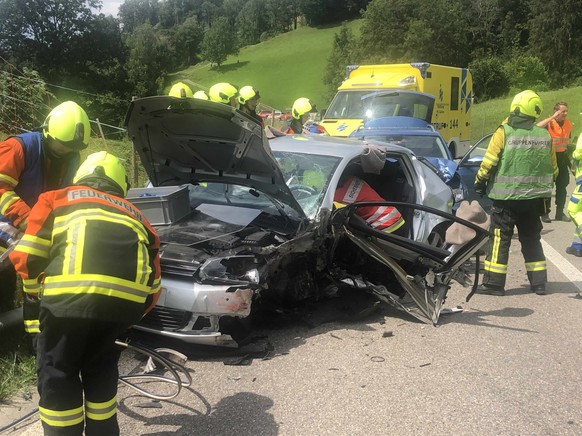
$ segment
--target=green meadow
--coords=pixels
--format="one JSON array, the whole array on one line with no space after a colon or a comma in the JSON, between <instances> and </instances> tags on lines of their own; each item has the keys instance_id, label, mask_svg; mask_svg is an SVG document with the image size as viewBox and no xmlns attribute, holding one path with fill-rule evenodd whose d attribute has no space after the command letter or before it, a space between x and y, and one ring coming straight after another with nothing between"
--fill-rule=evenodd
<instances>
[{"instance_id":1,"label":"green meadow","mask_svg":"<svg viewBox=\"0 0 582 436\"><path fill-rule=\"evenodd\" d=\"M202 89L206 90L217 82L230 82L239 86L254 85L261 93L261 104L268 109L277 109L283 111L289 109L296 98L307 97L314 101L319 109L326 108L330 102L326 97L327 90L322 80L329 55L333 45L333 37L339 30L339 26L322 28L302 27L255 45L243 48L237 56L230 56L219 69L211 68L209 64L202 63L171 74L169 78L171 82L183 80L190 84L194 90ZM512 96L474 104L472 108L472 139L476 140L495 129L508 114ZM577 136L582 126L582 87L574 87L540 93L544 106L544 117L551 115L554 102L565 101L569 103L570 109L569 117L574 126L573 136ZM358 35L361 19L347 23L354 35ZM411 59L410 61L422 61L422 59Z\"/></svg>"}]
</instances>

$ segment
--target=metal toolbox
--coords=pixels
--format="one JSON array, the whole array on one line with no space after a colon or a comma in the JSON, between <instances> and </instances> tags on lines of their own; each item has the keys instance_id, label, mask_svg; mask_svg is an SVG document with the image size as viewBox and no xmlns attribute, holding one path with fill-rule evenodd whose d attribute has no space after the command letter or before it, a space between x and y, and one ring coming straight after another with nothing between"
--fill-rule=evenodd
<instances>
[{"instance_id":1,"label":"metal toolbox","mask_svg":"<svg viewBox=\"0 0 582 436\"><path fill-rule=\"evenodd\" d=\"M126 199L135 205L145 216L152 225L166 225L174 223L184 217L190 212L189 192L187 186L169 186L167 187L133 188L128 190Z\"/></svg>"}]
</instances>

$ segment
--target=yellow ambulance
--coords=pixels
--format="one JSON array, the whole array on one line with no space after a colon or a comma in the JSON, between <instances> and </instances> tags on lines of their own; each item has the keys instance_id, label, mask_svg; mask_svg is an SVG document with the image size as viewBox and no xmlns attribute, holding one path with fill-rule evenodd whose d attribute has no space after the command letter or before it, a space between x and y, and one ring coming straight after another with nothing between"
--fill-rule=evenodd
<instances>
[{"instance_id":1,"label":"yellow ambulance","mask_svg":"<svg viewBox=\"0 0 582 436\"><path fill-rule=\"evenodd\" d=\"M460 157L469 149L471 134L471 107L473 100L472 79L470 71L466 68L451 67L420 62L420 63L376 65L353 65L347 67L346 77L323 117L321 123L329 135L346 137L362 126L365 121L383 116L411 116L428 120L447 142L454 157ZM429 103L423 104L416 102L409 104L403 99L400 104L392 104L381 109L374 109L369 106L374 100L374 93L386 94L386 90L395 90L393 101L399 94L395 91L415 91L434 96L434 109Z\"/></svg>"}]
</instances>

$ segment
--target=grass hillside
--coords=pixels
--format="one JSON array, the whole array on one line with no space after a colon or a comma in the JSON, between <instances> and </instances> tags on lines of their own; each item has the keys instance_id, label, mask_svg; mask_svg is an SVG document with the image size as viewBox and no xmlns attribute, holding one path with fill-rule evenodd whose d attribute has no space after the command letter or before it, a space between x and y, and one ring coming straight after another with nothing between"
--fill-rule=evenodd
<instances>
[{"instance_id":1,"label":"grass hillside","mask_svg":"<svg viewBox=\"0 0 582 436\"><path fill-rule=\"evenodd\" d=\"M288 109L296 98L304 96L314 101L319 109L326 108L330 103L326 97L327 91L322 79L333 42L333 38L341 26L322 28L322 29L303 27L241 50L238 56L230 56L219 70L213 69L206 63L199 64L170 75L170 81L184 80L196 90L207 89L215 83L226 81L241 86L254 85L261 93L261 104L280 110ZM512 98L508 96L474 105L472 119L472 138L475 142L485 134L492 132L507 115ZM570 105L569 117L574 126L573 136L577 136L582 128L582 103L582 86L540 93L544 106L544 117L551 115L554 103L558 101L567 101ZM362 20L358 20L347 23L354 35L358 35Z\"/></svg>"},{"instance_id":2,"label":"grass hillside","mask_svg":"<svg viewBox=\"0 0 582 436\"><path fill-rule=\"evenodd\" d=\"M329 102L325 100L326 90L322 80L328 57L333 44L334 34L338 32L339 27L319 28L301 27L258 44L243 48L237 56L230 56L220 69L211 69L208 63L199 64L178 72L170 76L171 81L184 80L196 90L201 89L207 90L212 85L219 82L229 82L239 86L252 85L260 91L262 104L281 110L291 107L294 100L300 97L310 98L320 108L326 107ZM348 24L354 34L358 34L361 20L356 20Z\"/></svg>"}]
</instances>

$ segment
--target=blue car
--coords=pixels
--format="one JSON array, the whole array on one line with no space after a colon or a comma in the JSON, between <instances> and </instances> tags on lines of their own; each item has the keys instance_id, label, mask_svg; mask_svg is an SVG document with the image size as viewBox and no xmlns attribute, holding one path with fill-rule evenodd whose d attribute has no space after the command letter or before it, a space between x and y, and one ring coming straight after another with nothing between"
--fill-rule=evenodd
<instances>
[{"instance_id":1,"label":"blue car","mask_svg":"<svg viewBox=\"0 0 582 436\"><path fill-rule=\"evenodd\" d=\"M391 116L371 120L365 123L364 127L352 133L350 137L368 141L388 143L399 145L411 150L416 156L428 166L452 189L455 203L454 210L459 205L461 201L469 198L469 192L467 186L468 180L463 180L458 170L459 164L455 162L446 143L441 134L423 119L399 116ZM473 180L469 184L473 186Z\"/></svg>"}]
</instances>

